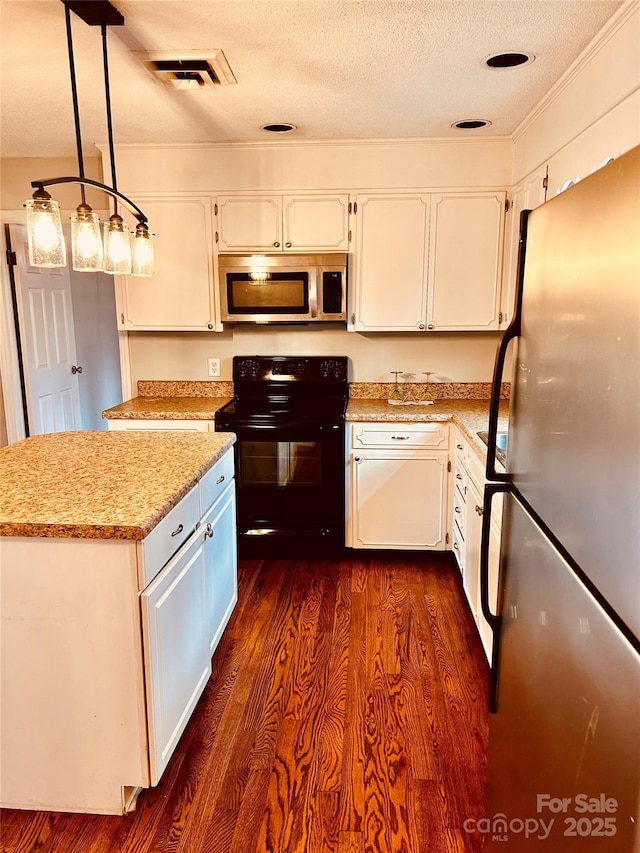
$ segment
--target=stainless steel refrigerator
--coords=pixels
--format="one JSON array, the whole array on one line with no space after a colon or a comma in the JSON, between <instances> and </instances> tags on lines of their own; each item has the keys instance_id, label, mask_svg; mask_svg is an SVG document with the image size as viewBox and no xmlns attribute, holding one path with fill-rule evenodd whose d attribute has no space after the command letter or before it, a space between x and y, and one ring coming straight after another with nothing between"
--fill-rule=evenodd
<instances>
[{"instance_id":1,"label":"stainless steel refrigerator","mask_svg":"<svg viewBox=\"0 0 640 853\"><path fill-rule=\"evenodd\" d=\"M520 851L629 853L640 849L640 217L640 148L635 148L522 218L517 308L497 354L487 471L486 505L496 492L505 491L497 612L493 613L488 600L487 561L489 506L485 506L481 590L484 611L494 630L494 656L485 819L467 824L467 831L485 833L484 851ZM494 470L498 388L508 349L513 347L513 376L506 475Z\"/></svg>"}]
</instances>

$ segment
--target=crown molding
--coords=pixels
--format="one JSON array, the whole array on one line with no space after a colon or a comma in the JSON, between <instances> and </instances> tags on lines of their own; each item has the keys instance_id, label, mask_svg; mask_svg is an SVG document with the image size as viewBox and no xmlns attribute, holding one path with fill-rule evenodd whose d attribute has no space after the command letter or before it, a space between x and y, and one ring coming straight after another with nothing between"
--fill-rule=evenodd
<instances>
[{"instance_id":1,"label":"crown molding","mask_svg":"<svg viewBox=\"0 0 640 853\"><path fill-rule=\"evenodd\" d=\"M520 123L513 132L511 139L515 144L538 118L567 88L581 73L584 69L614 36L640 8L640 0L629 0L618 10L586 47L567 70L534 108ZM632 87L627 95L631 94L636 87Z\"/></svg>"},{"instance_id":2,"label":"crown molding","mask_svg":"<svg viewBox=\"0 0 640 853\"><path fill-rule=\"evenodd\" d=\"M233 150L243 149L256 150L273 150L279 148L325 148L348 147L377 147L393 145L409 145L428 146L453 145L472 146L494 144L513 144L511 135L502 135L470 139L462 139L455 137L344 139L334 140L282 140L277 142L249 141L237 141L186 143L116 143L113 147L117 150ZM96 148L103 154L108 151L108 143L95 143Z\"/></svg>"}]
</instances>

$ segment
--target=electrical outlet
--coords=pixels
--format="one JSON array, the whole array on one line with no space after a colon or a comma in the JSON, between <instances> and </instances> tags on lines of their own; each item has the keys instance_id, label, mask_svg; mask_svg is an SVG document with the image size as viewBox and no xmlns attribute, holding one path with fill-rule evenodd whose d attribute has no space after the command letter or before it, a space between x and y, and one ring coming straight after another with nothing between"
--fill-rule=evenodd
<instances>
[{"instance_id":1,"label":"electrical outlet","mask_svg":"<svg viewBox=\"0 0 640 853\"><path fill-rule=\"evenodd\" d=\"M208 358L208 373L209 377L220 377L220 358Z\"/></svg>"}]
</instances>

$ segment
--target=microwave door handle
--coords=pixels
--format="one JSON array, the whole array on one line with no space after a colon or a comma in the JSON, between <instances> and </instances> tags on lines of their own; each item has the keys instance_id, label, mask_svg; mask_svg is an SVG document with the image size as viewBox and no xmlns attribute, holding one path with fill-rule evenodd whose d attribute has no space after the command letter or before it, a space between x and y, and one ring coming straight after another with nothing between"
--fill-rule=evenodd
<instances>
[{"instance_id":1,"label":"microwave door handle","mask_svg":"<svg viewBox=\"0 0 640 853\"><path fill-rule=\"evenodd\" d=\"M320 285L318 278L318 271L317 267L311 270L308 278L309 298L309 315L310 319L317 319L319 316L319 305L321 302L318 297Z\"/></svg>"}]
</instances>

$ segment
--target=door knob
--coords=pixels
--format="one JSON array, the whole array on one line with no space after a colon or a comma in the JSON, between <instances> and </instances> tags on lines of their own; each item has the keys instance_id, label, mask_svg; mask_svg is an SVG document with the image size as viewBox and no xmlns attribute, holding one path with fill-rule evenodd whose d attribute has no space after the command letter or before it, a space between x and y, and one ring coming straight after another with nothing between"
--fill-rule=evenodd
<instances>
[{"instance_id":1,"label":"door knob","mask_svg":"<svg viewBox=\"0 0 640 853\"><path fill-rule=\"evenodd\" d=\"M78 374L82 374L83 370L82 366L78 366L74 365L71 368L71 372L73 375Z\"/></svg>"}]
</instances>

